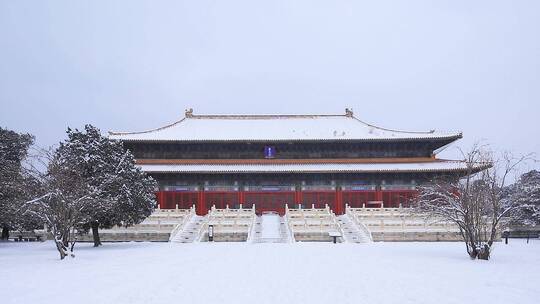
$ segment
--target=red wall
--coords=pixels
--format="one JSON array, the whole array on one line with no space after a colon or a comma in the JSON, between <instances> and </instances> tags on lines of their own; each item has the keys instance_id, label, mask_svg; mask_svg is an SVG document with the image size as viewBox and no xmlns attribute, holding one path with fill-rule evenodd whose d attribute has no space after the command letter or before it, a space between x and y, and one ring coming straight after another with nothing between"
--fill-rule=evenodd
<instances>
[{"instance_id":1,"label":"red wall","mask_svg":"<svg viewBox=\"0 0 540 304\"><path fill-rule=\"evenodd\" d=\"M262 191L260 192L244 192L245 208L251 208L253 204L255 204L256 212L259 214L265 211L276 211L281 215L285 215L285 204L291 207L295 204L295 191L284 191L276 192Z\"/></svg>"},{"instance_id":2,"label":"red wall","mask_svg":"<svg viewBox=\"0 0 540 304\"><path fill-rule=\"evenodd\" d=\"M377 191L357 190L359 191L343 191L343 202L353 208L359 208L363 207L363 205L370 201L377 201Z\"/></svg>"},{"instance_id":3,"label":"red wall","mask_svg":"<svg viewBox=\"0 0 540 304\"><path fill-rule=\"evenodd\" d=\"M177 203L179 209L188 209L192 206L198 204L198 191L161 191L156 193L156 194L160 208L167 209L175 209Z\"/></svg>"},{"instance_id":4,"label":"red wall","mask_svg":"<svg viewBox=\"0 0 540 304\"><path fill-rule=\"evenodd\" d=\"M302 191L302 200L303 208L311 208L313 204L317 208L324 208L327 204L332 210L336 210L337 204L336 195L336 191Z\"/></svg>"},{"instance_id":5,"label":"red wall","mask_svg":"<svg viewBox=\"0 0 540 304\"><path fill-rule=\"evenodd\" d=\"M214 205L219 209L225 209L227 205L231 208L238 208L240 203L239 196L237 192L210 192L206 191L204 196L205 202L205 207L209 210Z\"/></svg>"},{"instance_id":6,"label":"red wall","mask_svg":"<svg viewBox=\"0 0 540 304\"><path fill-rule=\"evenodd\" d=\"M400 203L405 207L409 206L410 200L414 200L418 193L414 190L373 191L369 190L347 191L336 190L336 191L268 191L255 192L251 191L247 192L241 191L222 191L218 192L210 191L161 191L156 193L157 199L161 209L175 209L177 204L179 209L187 209L196 204L196 210L198 215L205 215L214 204L218 209L222 209L229 205L229 208L238 208L241 202L244 208L251 208L255 204L257 213L259 214L265 211L275 211L282 215L285 213L285 204L288 204L289 208L297 208L298 203L302 203L302 208L311 208L312 204L317 208L324 208L326 204L338 215L345 213L345 203L354 208L361 208L365 203L368 208L367 202L376 201L384 201L384 207L398 207Z\"/></svg>"}]
</instances>

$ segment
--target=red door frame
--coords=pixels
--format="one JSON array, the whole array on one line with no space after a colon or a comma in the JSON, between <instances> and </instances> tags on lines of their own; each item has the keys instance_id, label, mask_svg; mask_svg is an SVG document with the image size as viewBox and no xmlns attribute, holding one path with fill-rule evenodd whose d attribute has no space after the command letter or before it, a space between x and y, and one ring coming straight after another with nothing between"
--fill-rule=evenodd
<instances>
[{"instance_id":1,"label":"red door frame","mask_svg":"<svg viewBox=\"0 0 540 304\"><path fill-rule=\"evenodd\" d=\"M188 209L192 206L198 204L198 191L157 191L156 194L157 201L159 208L164 209L175 209L177 204L179 209Z\"/></svg>"},{"instance_id":2,"label":"red door frame","mask_svg":"<svg viewBox=\"0 0 540 304\"><path fill-rule=\"evenodd\" d=\"M294 203L296 198L296 191L246 191L243 195L245 200L246 208L251 208L254 203L255 205L257 215L265 211L273 211L277 212L281 215L285 215L285 203L290 205ZM279 200L283 200L280 203Z\"/></svg>"},{"instance_id":3,"label":"red door frame","mask_svg":"<svg viewBox=\"0 0 540 304\"><path fill-rule=\"evenodd\" d=\"M343 206L347 204L352 207L357 208L361 207L369 201L375 201L381 195L378 195L377 191L371 190L347 190L342 192L343 200ZM371 195L372 199L369 199Z\"/></svg>"},{"instance_id":4,"label":"red door frame","mask_svg":"<svg viewBox=\"0 0 540 304\"><path fill-rule=\"evenodd\" d=\"M418 190L382 190L381 193L381 200L384 200L384 207L395 208L399 207L400 202L403 207L409 207L409 202L408 200L416 198L418 194Z\"/></svg>"},{"instance_id":5,"label":"red door frame","mask_svg":"<svg viewBox=\"0 0 540 304\"><path fill-rule=\"evenodd\" d=\"M331 210L333 210L336 214L340 214L340 206L341 202L340 197L340 189L336 190L307 190L301 191L302 199L301 203L303 204L304 208L311 208L313 203L316 205L315 208L325 208L325 206L319 202L325 201L322 203L328 204ZM315 197L314 202L311 198ZM305 201L309 199L309 202Z\"/></svg>"},{"instance_id":6,"label":"red door frame","mask_svg":"<svg viewBox=\"0 0 540 304\"><path fill-rule=\"evenodd\" d=\"M231 208L235 208L235 204L240 204L240 197L238 191L205 191L205 205L207 209L210 209L212 205L216 204L215 205L217 209L225 209L227 205Z\"/></svg>"}]
</instances>

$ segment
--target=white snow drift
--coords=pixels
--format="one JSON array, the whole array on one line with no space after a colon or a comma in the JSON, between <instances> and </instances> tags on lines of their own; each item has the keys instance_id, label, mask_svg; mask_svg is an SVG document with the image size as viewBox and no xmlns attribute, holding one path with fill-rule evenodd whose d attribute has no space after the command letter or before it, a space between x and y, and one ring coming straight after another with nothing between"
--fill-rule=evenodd
<instances>
[{"instance_id":1,"label":"white snow drift","mask_svg":"<svg viewBox=\"0 0 540 304\"><path fill-rule=\"evenodd\" d=\"M100 248L92 248L90 244L78 244L77 258L60 261L53 243L0 243L0 302L4 304L15 303L55 303L67 301L71 303L236 303L453 303L537 303L540 279L540 240L527 245L521 240L511 240L510 245L497 244L491 261L469 261L463 243L395 243L349 244L307 243L284 244L208 243L181 244L171 243L108 243Z\"/></svg>"}]
</instances>

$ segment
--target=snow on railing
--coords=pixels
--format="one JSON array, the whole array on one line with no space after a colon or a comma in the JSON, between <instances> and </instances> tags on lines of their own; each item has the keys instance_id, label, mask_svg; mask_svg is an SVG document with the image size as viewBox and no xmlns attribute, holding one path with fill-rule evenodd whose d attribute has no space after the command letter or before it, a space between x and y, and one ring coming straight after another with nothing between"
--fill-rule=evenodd
<instances>
[{"instance_id":1,"label":"snow on railing","mask_svg":"<svg viewBox=\"0 0 540 304\"><path fill-rule=\"evenodd\" d=\"M170 234L169 241L172 241L176 235L177 233L181 233L181 231L183 231L186 226L191 220L195 214L195 206L192 206L187 216L185 216L179 224L172 230Z\"/></svg>"},{"instance_id":2,"label":"snow on railing","mask_svg":"<svg viewBox=\"0 0 540 304\"><path fill-rule=\"evenodd\" d=\"M200 227L197 231L197 236L194 242L201 242L203 239L204 235L205 234L201 232L203 232L205 228L205 226L207 230L208 220L208 215L202 220L204 221L202 225L200 225Z\"/></svg>"},{"instance_id":3,"label":"snow on railing","mask_svg":"<svg viewBox=\"0 0 540 304\"><path fill-rule=\"evenodd\" d=\"M373 243L373 239L371 231L370 231L365 224L360 221L357 214L353 212L351 212L351 208L347 205L346 206L346 215L348 215L362 232L363 232L369 237L369 241Z\"/></svg>"},{"instance_id":4,"label":"snow on railing","mask_svg":"<svg viewBox=\"0 0 540 304\"><path fill-rule=\"evenodd\" d=\"M209 225L213 225L214 232L247 232L247 239L249 239L252 228L256 218L255 209L254 205L248 209L244 209L241 204L239 209L230 209L227 204L225 209L217 209L214 204L210 209L209 213L206 217L204 222L200 227L197 233L199 242L203 240L206 234L205 233L208 229Z\"/></svg>"},{"instance_id":5,"label":"snow on railing","mask_svg":"<svg viewBox=\"0 0 540 304\"><path fill-rule=\"evenodd\" d=\"M255 204L253 204L252 207L252 221L250 224L248 231L246 242L252 242L252 236L254 233L253 229L254 230L256 226L257 217L256 214ZM242 206L241 204L240 206Z\"/></svg>"},{"instance_id":6,"label":"snow on railing","mask_svg":"<svg viewBox=\"0 0 540 304\"><path fill-rule=\"evenodd\" d=\"M289 209L287 203L285 206L285 218L286 224L292 236L291 239L296 240L295 233L326 233L332 231L336 231L345 236L344 232L335 215L327 204L326 204L324 208L316 208L313 203L310 209L304 209L300 207L297 209Z\"/></svg>"},{"instance_id":7,"label":"snow on railing","mask_svg":"<svg viewBox=\"0 0 540 304\"><path fill-rule=\"evenodd\" d=\"M284 226L286 227L287 231L286 230L289 239L290 241L290 243L295 243L296 241L294 234L289 222L289 211L288 204L285 204L285 214L283 218L284 218Z\"/></svg>"},{"instance_id":8,"label":"snow on railing","mask_svg":"<svg viewBox=\"0 0 540 304\"><path fill-rule=\"evenodd\" d=\"M429 220L415 215L408 211L413 209L409 207L391 208L353 208L346 206L346 212L355 222L363 225L369 230L367 227L371 227L377 231L382 231L386 230L391 231L396 231L396 229L403 231L415 231L434 232L438 231L449 232L455 232L459 230L459 227L452 223L441 219L433 219Z\"/></svg>"},{"instance_id":9,"label":"snow on railing","mask_svg":"<svg viewBox=\"0 0 540 304\"><path fill-rule=\"evenodd\" d=\"M333 216L332 217L333 224L337 227L337 229L341 235L343 240L345 239L345 233L343 229L337 219L333 211L330 211Z\"/></svg>"}]
</instances>

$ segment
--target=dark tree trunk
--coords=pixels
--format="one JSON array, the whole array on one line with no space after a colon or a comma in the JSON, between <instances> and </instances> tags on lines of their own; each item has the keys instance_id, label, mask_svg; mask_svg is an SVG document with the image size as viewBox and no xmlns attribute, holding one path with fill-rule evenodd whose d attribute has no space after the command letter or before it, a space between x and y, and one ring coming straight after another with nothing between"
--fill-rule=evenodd
<instances>
[{"instance_id":1,"label":"dark tree trunk","mask_svg":"<svg viewBox=\"0 0 540 304\"><path fill-rule=\"evenodd\" d=\"M66 256L66 252L65 247L63 243L63 242L56 240L55 239L55 243L58 251L60 255L60 259L63 260Z\"/></svg>"},{"instance_id":2,"label":"dark tree trunk","mask_svg":"<svg viewBox=\"0 0 540 304\"><path fill-rule=\"evenodd\" d=\"M61 238L63 246L67 248L69 245L69 239L70 233L68 229L66 232L64 232Z\"/></svg>"},{"instance_id":3,"label":"dark tree trunk","mask_svg":"<svg viewBox=\"0 0 540 304\"><path fill-rule=\"evenodd\" d=\"M67 256L67 249L66 251L67 246L65 245L66 241L65 231L64 233L63 233L54 229L53 230L53 235L56 247L59 253L61 261L62 260Z\"/></svg>"},{"instance_id":4,"label":"dark tree trunk","mask_svg":"<svg viewBox=\"0 0 540 304\"><path fill-rule=\"evenodd\" d=\"M6 240L6 242L9 238L9 227L5 226L3 226L2 229L1 240Z\"/></svg>"},{"instance_id":5,"label":"dark tree trunk","mask_svg":"<svg viewBox=\"0 0 540 304\"><path fill-rule=\"evenodd\" d=\"M69 229L67 233L68 236L66 236L66 232L63 233L59 232L53 232L53 233L55 240L56 247L60 255L60 259L63 260L65 257L70 256L73 258L75 257L73 250L75 245L75 241L73 240L69 241Z\"/></svg>"},{"instance_id":6,"label":"dark tree trunk","mask_svg":"<svg viewBox=\"0 0 540 304\"><path fill-rule=\"evenodd\" d=\"M478 252L476 248L475 247L471 247L470 251L468 253L471 259L474 260L478 257Z\"/></svg>"},{"instance_id":7,"label":"dark tree trunk","mask_svg":"<svg viewBox=\"0 0 540 304\"><path fill-rule=\"evenodd\" d=\"M94 247L97 247L102 245L102 242L101 244L98 228L99 230L99 222L95 221L91 223L93 238L94 243Z\"/></svg>"},{"instance_id":8,"label":"dark tree trunk","mask_svg":"<svg viewBox=\"0 0 540 304\"><path fill-rule=\"evenodd\" d=\"M483 244L485 245L483 246L478 254L478 259L485 260L489 260L490 256L490 251L491 247L487 244Z\"/></svg>"}]
</instances>

